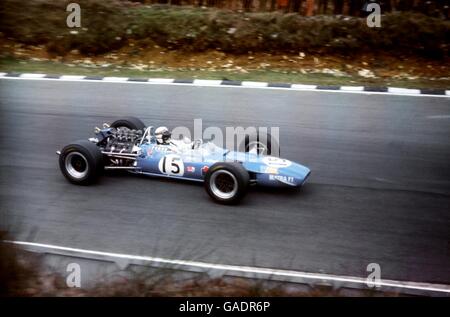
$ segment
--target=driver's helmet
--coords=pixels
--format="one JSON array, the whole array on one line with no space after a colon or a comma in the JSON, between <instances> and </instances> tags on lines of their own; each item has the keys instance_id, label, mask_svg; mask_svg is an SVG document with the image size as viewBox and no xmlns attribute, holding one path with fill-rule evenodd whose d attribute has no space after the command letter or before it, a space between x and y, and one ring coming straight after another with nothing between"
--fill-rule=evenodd
<instances>
[{"instance_id":1,"label":"driver's helmet","mask_svg":"<svg viewBox=\"0 0 450 317\"><path fill-rule=\"evenodd\" d=\"M164 127L158 127L154 132L156 140L158 144L169 144L171 136L171 132L167 129L169 128L162 126Z\"/></svg>"}]
</instances>

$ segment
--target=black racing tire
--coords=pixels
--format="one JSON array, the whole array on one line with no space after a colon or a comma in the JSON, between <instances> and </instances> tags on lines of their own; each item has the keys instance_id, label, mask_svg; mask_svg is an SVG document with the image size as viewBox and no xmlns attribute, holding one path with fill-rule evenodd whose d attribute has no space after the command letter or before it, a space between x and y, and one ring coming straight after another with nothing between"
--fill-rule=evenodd
<instances>
[{"instance_id":1,"label":"black racing tire","mask_svg":"<svg viewBox=\"0 0 450 317\"><path fill-rule=\"evenodd\" d=\"M239 151L248 153L251 149L252 143L257 142L261 144L265 147L265 150L259 150L260 146L257 151L259 155L273 155L277 154L280 155L279 146L278 142L276 140L272 140L272 137L270 133L267 133L267 136L265 141L264 138L260 137L259 132L255 134L249 135L247 134L242 142L239 147ZM276 150L278 148L278 154Z\"/></svg>"},{"instance_id":2,"label":"black racing tire","mask_svg":"<svg viewBox=\"0 0 450 317\"><path fill-rule=\"evenodd\" d=\"M211 166L205 176L204 183L206 192L209 194L212 199L219 203L229 205L236 204L242 200L242 199L247 193L249 185L249 174L245 168L240 163L234 162L218 162Z\"/></svg>"},{"instance_id":3,"label":"black racing tire","mask_svg":"<svg viewBox=\"0 0 450 317\"><path fill-rule=\"evenodd\" d=\"M144 130L146 126L141 120L135 117L125 117L125 118L114 121L110 126L114 128L126 127L127 128L131 130Z\"/></svg>"},{"instance_id":4,"label":"black racing tire","mask_svg":"<svg viewBox=\"0 0 450 317\"><path fill-rule=\"evenodd\" d=\"M85 140L80 140L68 145L63 148L59 157L59 165L62 173L66 178L69 181L74 184L81 185L88 185L94 183L102 173L104 168L103 161L103 156L99 148L92 142Z\"/></svg>"}]
</instances>

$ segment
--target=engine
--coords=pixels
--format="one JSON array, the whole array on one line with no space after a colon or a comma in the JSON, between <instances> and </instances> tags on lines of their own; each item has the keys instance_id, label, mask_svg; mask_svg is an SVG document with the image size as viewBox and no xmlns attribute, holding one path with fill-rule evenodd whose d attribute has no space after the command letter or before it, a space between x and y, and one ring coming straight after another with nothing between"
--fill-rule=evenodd
<instances>
[{"instance_id":1,"label":"engine","mask_svg":"<svg viewBox=\"0 0 450 317\"><path fill-rule=\"evenodd\" d=\"M91 141L95 142L100 148L105 157L105 169L135 169L137 156L139 155L140 145L144 134L142 130L132 130L125 128L114 128L104 125L103 129L96 128L95 132L97 137L92 139Z\"/></svg>"},{"instance_id":2,"label":"engine","mask_svg":"<svg viewBox=\"0 0 450 317\"><path fill-rule=\"evenodd\" d=\"M106 143L104 149L105 152L116 153L132 153L137 151L136 147L142 139L143 132L140 130L133 130L123 129L117 128L119 129L112 129L111 133L107 139L106 138Z\"/></svg>"}]
</instances>

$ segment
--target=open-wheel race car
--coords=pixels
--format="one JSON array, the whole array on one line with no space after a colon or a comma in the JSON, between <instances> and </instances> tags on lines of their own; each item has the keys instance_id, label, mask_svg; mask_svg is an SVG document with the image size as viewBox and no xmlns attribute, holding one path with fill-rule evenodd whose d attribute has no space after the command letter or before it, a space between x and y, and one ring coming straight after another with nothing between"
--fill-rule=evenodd
<instances>
[{"instance_id":1,"label":"open-wheel race car","mask_svg":"<svg viewBox=\"0 0 450 317\"><path fill-rule=\"evenodd\" d=\"M210 142L204 142L200 139L192 141L186 138L179 140L172 140L170 131L165 127L155 128L151 126L146 126L140 119L133 117L117 120L110 124L104 123L102 128L95 128L95 137L87 140L76 141L64 147L61 151L57 151L60 168L64 176L73 184L86 185L93 183L106 170L126 170L133 173L203 182L207 193L217 202L225 204L234 204L238 202L246 195L249 185L256 184L265 186L286 187L299 187L303 185L310 174L310 170L304 166L285 159L270 155L273 145L269 134L264 142L260 142L258 137L254 138L246 136L241 151L233 151L221 148Z\"/></svg>"}]
</instances>

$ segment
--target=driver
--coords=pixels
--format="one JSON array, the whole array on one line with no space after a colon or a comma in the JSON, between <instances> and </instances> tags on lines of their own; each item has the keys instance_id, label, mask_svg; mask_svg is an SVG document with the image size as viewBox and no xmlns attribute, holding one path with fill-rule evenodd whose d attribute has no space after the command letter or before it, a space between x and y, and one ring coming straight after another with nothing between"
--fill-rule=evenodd
<instances>
[{"instance_id":1,"label":"driver","mask_svg":"<svg viewBox=\"0 0 450 317\"><path fill-rule=\"evenodd\" d=\"M157 143L161 145L169 145L171 140L171 133L168 129L168 128L163 126L157 128L154 133Z\"/></svg>"},{"instance_id":2,"label":"driver","mask_svg":"<svg viewBox=\"0 0 450 317\"><path fill-rule=\"evenodd\" d=\"M182 140L175 140L171 139L171 133L167 127L163 126L157 128L154 133L156 140L158 145L165 145L170 147L177 152L183 152L187 150L194 149L198 149L202 143L201 140L196 140L192 142L189 138L185 138Z\"/></svg>"}]
</instances>

